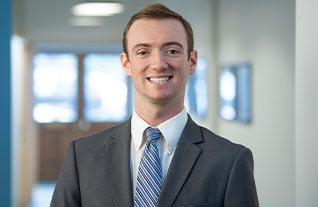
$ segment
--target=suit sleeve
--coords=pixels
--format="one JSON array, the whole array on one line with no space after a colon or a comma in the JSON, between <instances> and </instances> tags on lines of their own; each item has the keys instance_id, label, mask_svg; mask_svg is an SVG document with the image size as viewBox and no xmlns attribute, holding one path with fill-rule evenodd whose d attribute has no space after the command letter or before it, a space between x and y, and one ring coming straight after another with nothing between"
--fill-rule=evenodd
<instances>
[{"instance_id":1,"label":"suit sleeve","mask_svg":"<svg viewBox=\"0 0 318 207\"><path fill-rule=\"evenodd\" d=\"M251 151L247 148L243 148L236 157L232 167L226 190L224 204L225 207L257 207L259 206L256 188L255 183L253 170L254 166L253 156Z\"/></svg>"},{"instance_id":2,"label":"suit sleeve","mask_svg":"<svg viewBox=\"0 0 318 207\"><path fill-rule=\"evenodd\" d=\"M78 173L76 161L75 146L75 142L73 141L70 145L67 153L66 158L62 167L59 175L57 181L52 198L51 202L50 207L80 207L81 205L81 200L79 184L78 179Z\"/></svg>"}]
</instances>

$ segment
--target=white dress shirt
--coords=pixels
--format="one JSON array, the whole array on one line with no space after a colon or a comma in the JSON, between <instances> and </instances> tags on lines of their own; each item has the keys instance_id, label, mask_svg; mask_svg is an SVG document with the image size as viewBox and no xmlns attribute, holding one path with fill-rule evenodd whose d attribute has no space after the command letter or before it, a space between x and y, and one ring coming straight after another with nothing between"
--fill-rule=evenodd
<instances>
[{"instance_id":1,"label":"white dress shirt","mask_svg":"<svg viewBox=\"0 0 318 207\"><path fill-rule=\"evenodd\" d=\"M187 113L185 107L180 113L166 121L157 126L150 126L157 128L161 131L163 139L160 139L161 146L158 146L161 161L163 176L163 180L164 180L174 153L178 142L188 119ZM133 189L135 194L136 183L139 165L141 158L143 152L145 147L146 141L143 136L145 129L151 125L146 122L134 111L131 121L131 137L132 135L131 144L131 172L133 183Z\"/></svg>"}]
</instances>

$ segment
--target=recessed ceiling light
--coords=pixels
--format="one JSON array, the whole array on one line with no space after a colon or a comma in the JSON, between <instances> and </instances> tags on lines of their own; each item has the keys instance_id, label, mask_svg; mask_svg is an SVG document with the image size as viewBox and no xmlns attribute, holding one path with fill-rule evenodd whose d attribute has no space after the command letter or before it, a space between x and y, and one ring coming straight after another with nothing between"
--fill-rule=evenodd
<instances>
[{"instance_id":1,"label":"recessed ceiling light","mask_svg":"<svg viewBox=\"0 0 318 207\"><path fill-rule=\"evenodd\" d=\"M78 16L111 16L116 14L121 13L124 11L124 7L121 3L117 2L85 2L83 3L77 4L72 7L71 11L73 15Z\"/></svg>"}]
</instances>

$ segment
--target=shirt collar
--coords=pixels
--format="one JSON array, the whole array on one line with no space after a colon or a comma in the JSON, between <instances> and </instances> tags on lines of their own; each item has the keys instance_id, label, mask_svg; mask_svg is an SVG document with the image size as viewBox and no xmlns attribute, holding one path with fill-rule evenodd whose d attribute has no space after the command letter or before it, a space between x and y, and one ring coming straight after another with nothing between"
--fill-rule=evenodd
<instances>
[{"instance_id":1,"label":"shirt collar","mask_svg":"<svg viewBox=\"0 0 318 207\"><path fill-rule=\"evenodd\" d=\"M134 144L135 150L138 151L141 147L143 143L143 136L144 130L150 125L146 122L134 111L132 116L131 123L131 128L132 140Z\"/></svg>"},{"instance_id":2,"label":"shirt collar","mask_svg":"<svg viewBox=\"0 0 318 207\"><path fill-rule=\"evenodd\" d=\"M187 122L188 118L187 113L185 107L181 112L157 126L154 127L156 127L160 130L164 138L167 143L169 148L175 149L180 137ZM142 146L144 142L143 137L144 130L150 125L146 122L134 111L132 116L131 123L131 130L132 138L134 145L136 151L138 151Z\"/></svg>"}]
</instances>

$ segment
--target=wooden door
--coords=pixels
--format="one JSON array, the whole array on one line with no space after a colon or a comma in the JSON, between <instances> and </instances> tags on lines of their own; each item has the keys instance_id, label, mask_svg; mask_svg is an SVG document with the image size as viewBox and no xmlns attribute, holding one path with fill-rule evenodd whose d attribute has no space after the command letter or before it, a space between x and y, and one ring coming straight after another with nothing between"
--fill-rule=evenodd
<instances>
[{"instance_id":1,"label":"wooden door","mask_svg":"<svg viewBox=\"0 0 318 207\"><path fill-rule=\"evenodd\" d=\"M39 124L40 150L40 159L39 172L40 180L55 180L58 175L63 162L69 145L71 141L78 138L109 127L116 125L118 123L86 123L86 126L80 126L84 124L80 122L75 123L61 124L62 123L48 124Z\"/></svg>"},{"instance_id":2,"label":"wooden door","mask_svg":"<svg viewBox=\"0 0 318 207\"><path fill-rule=\"evenodd\" d=\"M39 165L39 174L40 180L55 180L58 175L66 154L69 145L71 141L80 137L85 136L94 132L102 130L118 124L114 122L89 122L85 121L84 114L84 91L83 87L84 83L84 62L85 54L77 54L77 60L78 72L76 88L77 88L77 116L76 120L71 123L63 123L59 122L47 123L38 123L39 135L39 150L40 154ZM120 68L111 68L117 70L123 70ZM114 91L114 88L109 89ZM114 102L117 104L119 102Z\"/></svg>"}]
</instances>

